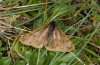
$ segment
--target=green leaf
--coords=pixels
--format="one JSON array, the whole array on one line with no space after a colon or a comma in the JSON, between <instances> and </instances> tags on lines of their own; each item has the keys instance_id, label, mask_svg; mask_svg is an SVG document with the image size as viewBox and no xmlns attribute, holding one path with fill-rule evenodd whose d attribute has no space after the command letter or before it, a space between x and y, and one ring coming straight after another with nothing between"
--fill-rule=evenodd
<instances>
[{"instance_id":1,"label":"green leaf","mask_svg":"<svg viewBox=\"0 0 100 65\"><path fill-rule=\"evenodd\" d=\"M66 63L62 63L59 65L66 65Z\"/></svg>"},{"instance_id":2,"label":"green leaf","mask_svg":"<svg viewBox=\"0 0 100 65\"><path fill-rule=\"evenodd\" d=\"M0 39L0 47L2 47L2 43Z\"/></svg>"},{"instance_id":3,"label":"green leaf","mask_svg":"<svg viewBox=\"0 0 100 65\"><path fill-rule=\"evenodd\" d=\"M19 60L13 65L26 65L24 61L23 60Z\"/></svg>"},{"instance_id":4,"label":"green leaf","mask_svg":"<svg viewBox=\"0 0 100 65\"><path fill-rule=\"evenodd\" d=\"M10 65L11 61L11 58L9 57L2 57L0 60L0 65Z\"/></svg>"},{"instance_id":5,"label":"green leaf","mask_svg":"<svg viewBox=\"0 0 100 65\"><path fill-rule=\"evenodd\" d=\"M9 3L16 1L14 0L2 0Z\"/></svg>"},{"instance_id":6,"label":"green leaf","mask_svg":"<svg viewBox=\"0 0 100 65\"><path fill-rule=\"evenodd\" d=\"M64 62L62 63L67 62L68 62L72 59L73 59L74 56L72 56L76 54L77 53L73 53L73 55L70 53L68 53L62 56L62 57L57 60L57 62Z\"/></svg>"},{"instance_id":7,"label":"green leaf","mask_svg":"<svg viewBox=\"0 0 100 65\"><path fill-rule=\"evenodd\" d=\"M95 15L97 20L100 20L100 15L98 14Z\"/></svg>"},{"instance_id":8,"label":"green leaf","mask_svg":"<svg viewBox=\"0 0 100 65\"><path fill-rule=\"evenodd\" d=\"M2 51L6 51L6 48L4 47L0 47L0 53Z\"/></svg>"},{"instance_id":9,"label":"green leaf","mask_svg":"<svg viewBox=\"0 0 100 65\"><path fill-rule=\"evenodd\" d=\"M54 9L53 7L51 18L50 16L49 21L51 21L62 17L68 15L72 14L75 10L76 8L76 6L72 5L60 4L55 4Z\"/></svg>"}]
</instances>

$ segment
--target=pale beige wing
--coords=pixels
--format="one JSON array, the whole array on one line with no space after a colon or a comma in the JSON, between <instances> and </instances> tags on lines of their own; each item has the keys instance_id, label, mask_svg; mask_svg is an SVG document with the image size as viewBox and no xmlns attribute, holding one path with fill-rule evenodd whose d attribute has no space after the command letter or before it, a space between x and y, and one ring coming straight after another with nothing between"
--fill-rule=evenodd
<instances>
[{"instance_id":1,"label":"pale beige wing","mask_svg":"<svg viewBox=\"0 0 100 65\"><path fill-rule=\"evenodd\" d=\"M49 39L47 45L46 44L45 48L50 51L55 51L66 52L70 52L74 50L75 50L74 46L70 40L68 38L62 31L62 30L57 27L56 27L53 33L53 35L52 33L50 37L49 35Z\"/></svg>"},{"instance_id":2,"label":"pale beige wing","mask_svg":"<svg viewBox=\"0 0 100 65\"><path fill-rule=\"evenodd\" d=\"M36 48L42 48L44 44L47 40L47 37L46 39L49 27L48 23L47 25L41 27L37 29L32 31L33 32L27 33L25 34L20 36L19 41L25 45L32 46Z\"/></svg>"}]
</instances>

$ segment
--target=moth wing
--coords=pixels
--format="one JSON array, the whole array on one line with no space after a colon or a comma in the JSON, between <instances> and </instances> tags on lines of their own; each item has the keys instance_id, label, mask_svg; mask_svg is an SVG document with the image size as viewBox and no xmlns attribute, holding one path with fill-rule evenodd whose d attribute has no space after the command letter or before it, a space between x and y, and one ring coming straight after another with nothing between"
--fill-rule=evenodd
<instances>
[{"instance_id":1,"label":"moth wing","mask_svg":"<svg viewBox=\"0 0 100 65\"><path fill-rule=\"evenodd\" d=\"M47 40L46 41L47 34L49 27L48 23L47 25L41 27L37 29L32 31L33 32L27 33L25 34L20 36L19 41L25 45L32 46L36 48L42 48L44 44Z\"/></svg>"},{"instance_id":2,"label":"moth wing","mask_svg":"<svg viewBox=\"0 0 100 65\"><path fill-rule=\"evenodd\" d=\"M47 46L46 44L45 48L51 51L55 51L66 52L70 52L74 50L75 49L73 44L72 43L68 38L62 31L62 30L57 27L56 27L53 33L53 35L51 35L49 40L48 41Z\"/></svg>"}]
</instances>

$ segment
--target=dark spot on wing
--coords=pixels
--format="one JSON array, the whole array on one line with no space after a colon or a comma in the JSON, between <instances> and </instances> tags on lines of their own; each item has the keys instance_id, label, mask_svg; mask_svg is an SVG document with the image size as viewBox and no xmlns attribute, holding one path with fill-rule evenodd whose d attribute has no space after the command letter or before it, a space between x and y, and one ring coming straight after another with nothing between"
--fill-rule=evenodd
<instances>
[{"instance_id":1,"label":"dark spot on wing","mask_svg":"<svg viewBox=\"0 0 100 65\"><path fill-rule=\"evenodd\" d=\"M41 31L37 33L42 33L44 31Z\"/></svg>"},{"instance_id":2,"label":"dark spot on wing","mask_svg":"<svg viewBox=\"0 0 100 65\"><path fill-rule=\"evenodd\" d=\"M37 39L36 44L38 41Z\"/></svg>"},{"instance_id":3,"label":"dark spot on wing","mask_svg":"<svg viewBox=\"0 0 100 65\"><path fill-rule=\"evenodd\" d=\"M66 38L66 42L69 42L68 38L67 40Z\"/></svg>"},{"instance_id":4,"label":"dark spot on wing","mask_svg":"<svg viewBox=\"0 0 100 65\"><path fill-rule=\"evenodd\" d=\"M55 45L58 46L58 44Z\"/></svg>"},{"instance_id":5,"label":"dark spot on wing","mask_svg":"<svg viewBox=\"0 0 100 65\"><path fill-rule=\"evenodd\" d=\"M25 41L27 39L23 37L22 40Z\"/></svg>"},{"instance_id":6,"label":"dark spot on wing","mask_svg":"<svg viewBox=\"0 0 100 65\"><path fill-rule=\"evenodd\" d=\"M43 35L42 39L46 38L44 37Z\"/></svg>"},{"instance_id":7,"label":"dark spot on wing","mask_svg":"<svg viewBox=\"0 0 100 65\"><path fill-rule=\"evenodd\" d=\"M62 48L60 49L65 49L63 48Z\"/></svg>"},{"instance_id":8,"label":"dark spot on wing","mask_svg":"<svg viewBox=\"0 0 100 65\"><path fill-rule=\"evenodd\" d=\"M57 39L54 40L57 41Z\"/></svg>"},{"instance_id":9,"label":"dark spot on wing","mask_svg":"<svg viewBox=\"0 0 100 65\"><path fill-rule=\"evenodd\" d=\"M67 47L65 48L71 49L73 47Z\"/></svg>"},{"instance_id":10,"label":"dark spot on wing","mask_svg":"<svg viewBox=\"0 0 100 65\"><path fill-rule=\"evenodd\" d=\"M68 47L68 49L71 49L71 47Z\"/></svg>"},{"instance_id":11,"label":"dark spot on wing","mask_svg":"<svg viewBox=\"0 0 100 65\"><path fill-rule=\"evenodd\" d=\"M29 44L33 43L31 42L30 40Z\"/></svg>"},{"instance_id":12,"label":"dark spot on wing","mask_svg":"<svg viewBox=\"0 0 100 65\"><path fill-rule=\"evenodd\" d=\"M37 40L36 43L38 45L39 45L43 42Z\"/></svg>"},{"instance_id":13,"label":"dark spot on wing","mask_svg":"<svg viewBox=\"0 0 100 65\"><path fill-rule=\"evenodd\" d=\"M33 35L34 38L36 35Z\"/></svg>"},{"instance_id":14,"label":"dark spot on wing","mask_svg":"<svg viewBox=\"0 0 100 65\"><path fill-rule=\"evenodd\" d=\"M62 42L64 43L66 41L63 40Z\"/></svg>"}]
</instances>

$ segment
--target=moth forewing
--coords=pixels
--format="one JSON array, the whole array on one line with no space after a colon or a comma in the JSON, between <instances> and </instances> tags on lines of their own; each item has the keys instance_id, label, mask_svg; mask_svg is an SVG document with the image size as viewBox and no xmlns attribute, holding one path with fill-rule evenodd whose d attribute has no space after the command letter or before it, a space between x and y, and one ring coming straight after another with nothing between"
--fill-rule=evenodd
<instances>
[{"instance_id":1,"label":"moth forewing","mask_svg":"<svg viewBox=\"0 0 100 65\"><path fill-rule=\"evenodd\" d=\"M47 23L46 25L34 30L29 33L27 33L23 35L21 35L19 39L21 43L23 43L25 45L34 46L32 47L38 48L42 48L46 41L46 39L48 31L48 27L49 25Z\"/></svg>"},{"instance_id":2,"label":"moth forewing","mask_svg":"<svg viewBox=\"0 0 100 65\"><path fill-rule=\"evenodd\" d=\"M58 28L58 30L62 39L62 44L66 46L63 48L67 51L65 52L69 52L75 50L74 46L70 40L68 39L67 34L66 36L60 28Z\"/></svg>"},{"instance_id":3,"label":"moth forewing","mask_svg":"<svg viewBox=\"0 0 100 65\"><path fill-rule=\"evenodd\" d=\"M74 47L72 46L74 46L64 33L62 32L60 28L56 27L51 38L55 40L50 40L52 39L48 40L48 43L46 44L52 44L50 45L45 46L45 48L49 50L50 51L55 51L66 52L70 52L74 50Z\"/></svg>"}]
</instances>

